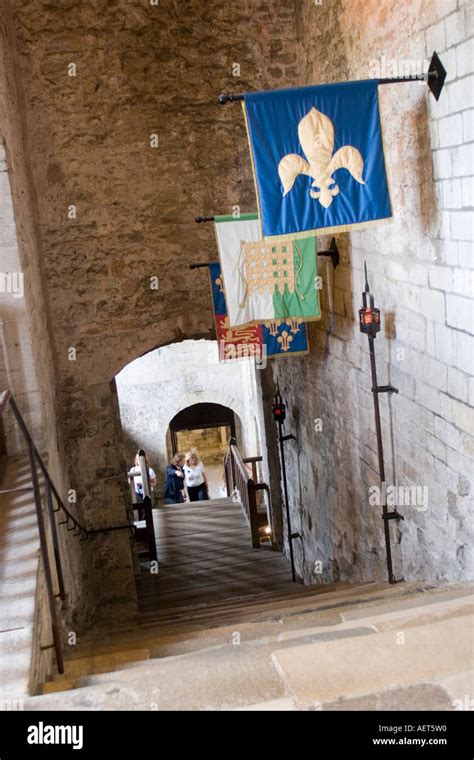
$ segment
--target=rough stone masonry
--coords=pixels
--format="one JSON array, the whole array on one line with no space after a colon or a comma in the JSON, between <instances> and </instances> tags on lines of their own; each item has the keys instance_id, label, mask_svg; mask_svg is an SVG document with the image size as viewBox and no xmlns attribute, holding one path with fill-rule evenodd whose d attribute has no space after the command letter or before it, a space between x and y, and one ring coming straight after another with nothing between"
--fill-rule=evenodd
<instances>
[{"instance_id":1,"label":"rough stone masonry","mask_svg":"<svg viewBox=\"0 0 474 760\"><path fill-rule=\"evenodd\" d=\"M289 405L288 429L297 435L298 446L288 446L293 481L299 484L292 496L293 525L304 537L295 544L300 570L307 581L386 577L381 510L368 504L369 487L378 483L378 466L367 339L359 333L357 318L364 283L362 262L367 261L371 288L382 311L383 328L376 341L380 384L392 383L400 394L380 398L388 483L428 488L428 507L408 506L399 508L406 518L398 530L392 523L392 538L398 544L397 573L408 579L472 579L474 415L473 202L473 34L474 4L455 0L400 2L369 0L340 0L316 4L308 0L295 4L299 70L302 84L367 78L379 68L380 76L397 76L386 69L408 61L419 67L437 50L449 75L438 103L423 84L380 86L380 108L394 217L393 223L337 237L343 260L334 275L333 319L328 318L325 287L323 321L311 327L311 357L274 365L273 375Z\"/></svg>"}]
</instances>

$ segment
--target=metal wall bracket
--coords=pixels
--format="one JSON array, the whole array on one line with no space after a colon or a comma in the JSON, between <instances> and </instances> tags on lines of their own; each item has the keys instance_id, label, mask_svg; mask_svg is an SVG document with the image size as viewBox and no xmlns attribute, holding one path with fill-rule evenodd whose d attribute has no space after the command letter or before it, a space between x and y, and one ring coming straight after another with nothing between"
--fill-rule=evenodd
<instances>
[{"instance_id":1,"label":"metal wall bracket","mask_svg":"<svg viewBox=\"0 0 474 760\"><path fill-rule=\"evenodd\" d=\"M336 241L337 240L333 237L330 244L329 250L326 252L318 252L318 256L326 257L331 258L332 263L334 270L340 262L340 256Z\"/></svg>"},{"instance_id":2,"label":"metal wall bracket","mask_svg":"<svg viewBox=\"0 0 474 760\"><path fill-rule=\"evenodd\" d=\"M384 386L380 386L374 387L371 389L373 393L380 393L391 392L399 394L398 393L398 389L391 385L386 385Z\"/></svg>"},{"instance_id":3,"label":"metal wall bracket","mask_svg":"<svg viewBox=\"0 0 474 760\"><path fill-rule=\"evenodd\" d=\"M317 251L317 257L327 257L331 259L334 268L336 268L340 262L340 255L336 240L333 236L328 251ZM203 223L212 222L215 220L215 216L204 216L200 215L195 217L195 222L199 224ZM190 269L202 268L207 266L211 263L216 263L214 262L207 262L205 263L194 263L190 265Z\"/></svg>"}]
</instances>

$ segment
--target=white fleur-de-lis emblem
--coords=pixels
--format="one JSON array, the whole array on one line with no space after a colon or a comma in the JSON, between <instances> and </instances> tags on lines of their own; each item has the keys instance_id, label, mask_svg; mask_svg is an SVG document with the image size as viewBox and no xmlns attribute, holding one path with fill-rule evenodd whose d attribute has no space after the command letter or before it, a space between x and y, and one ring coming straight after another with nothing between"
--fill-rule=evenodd
<instances>
[{"instance_id":1,"label":"white fleur-de-lis emblem","mask_svg":"<svg viewBox=\"0 0 474 760\"><path fill-rule=\"evenodd\" d=\"M334 127L332 121L325 115L313 107L301 120L298 125L298 135L300 143L308 160L296 154L289 154L283 157L279 163L278 172L286 196L292 188L297 177L301 174L307 175L314 180L311 186L310 196L318 200L324 208L328 208L340 190L332 176L337 169L343 168L347 169L355 180L361 184L365 184L362 175L364 161L361 154L355 147L348 145L343 146L332 155L334 144Z\"/></svg>"},{"instance_id":2,"label":"white fleur-de-lis emblem","mask_svg":"<svg viewBox=\"0 0 474 760\"><path fill-rule=\"evenodd\" d=\"M293 336L289 334L287 330L283 330L281 334L277 339L277 342L281 345L281 349L284 353L290 349L290 345L293 340Z\"/></svg>"}]
</instances>

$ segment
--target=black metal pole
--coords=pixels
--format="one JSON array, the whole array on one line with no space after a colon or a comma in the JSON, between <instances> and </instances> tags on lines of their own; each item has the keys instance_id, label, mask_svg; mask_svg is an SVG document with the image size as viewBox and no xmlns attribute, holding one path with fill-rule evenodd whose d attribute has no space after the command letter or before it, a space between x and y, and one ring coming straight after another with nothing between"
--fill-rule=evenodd
<instances>
[{"instance_id":1,"label":"black metal pole","mask_svg":"<svg viewBox=\"0 0 474 760\"><path fill-rule=\"evenodd\" d=\"M439 77L436 72L432 72L427 75L417 75L405 77L382 78L378 80L378 85L385 85L399 83L410 83L416 81L421 81L425 82L435 80ZM227 103L240 102L244 100L245 96L244 94L222 94L218 96L218 102L222 105Z\"/></svg>"},{"instance_id":2,"label":"black metal pole","mask_svg":"<svg viewBox=\"0 0 474 760\"><path fill-rule=\"evenodd\" d=\"M374 340L381 327L380 310L375 308L374 297L370 292L368 280L366 263L364 261L365 281L365 288L362 294L362 307L359 311L359 321L361 332L368 335L372 385L372 391L374 403L375 421L379 470L382 496L382 517L384 524L384 534L386 549L386 558L389 583L393 584L398 581L394 578L390 537L389 520L394 519L398 520L405 519L395 510L389 513L387 503L383 443L379 401L379 394L392 392L399 393L397 389L391 385L379 386L377 376Z\"/></svg>"},{"instance_id":3,"label":"black metal pole","mask_svg":"<svg viewBox=\"0 0 474 760\"><path fill-rule=\"evenodd\" d=\"M277 391L272 408L274 418L277 423L278 436L282 474L284 497L284 504L287 521L287 529L291 568L292 570L292 578L295 583L297 579L295 568L293 545L293 539L299 537L299 533L292 533L289 505L288 488L285 456L283 443L287 440L294 439L294 435L283 435L283 425L286 414L286 408L277 387Z\"/></svg>"},{"instance_id":4,"label":"black metal pole","mask_svg":"<svg viewBox=\"0 0 474 760\"><path fill-rule=\"evenodd\" d=\"M389 525L385 483L385 474L383 444L382 436L380 412L378 393L377 377L374 344L374 338L370 333L368 337L369 343L369 347L372 382L372 389L374 404L375 420L377 443L379 470L379 474L383 493L382 510L386 551L387 566L389 582L392 584L396 582L393 573Z\"/></svg>"},{"instance_id":5,"label":"black metal pole","mask_svg":"<svg viewBox=\"0 0 474 760\"><path fill-rule=\"evenodd\" d=\"M46 480L45 484L46 500L50 524L53 547L56 567L60 598L65 601L65 592L64 581L61 562L58 535L55 514L53 507L52 492L49 482Z\"/></svg>"},{"instance_id":6,"label":"black metal pole","mask_svg":"<svg viewBox=\"0 0 474 760\"><path fill-rule=\"evenodd\" d=\"M418 75L411 75L404 77L398 77L382 78L378 79L378 85L385 85L399 83L409 83L419 81L426 82L435 99L438 100L446 77L446 71L437 54L434 52L430 62L428 72ZM221 105L244 100L245 94L222 94L218 96L218 101Z\"/></svg>"},{"instance_id":7,"label":"black metal pole","mask_svg":"<svg viewBox=\"0 0 474 760\"><path fill-rule=\"evenodd\" d=\"M296 580L296 576L293 547L293 537L291 525L291 521L289 507L288 489L285 456L284 450L283 427L283 423L278 420L278 432L281 462L282 466L282 473L284 493L284 498L287 523L288 541L289 545L290 559L292 574L292 578L295 583Z\"/></svg>"}]
</instances>

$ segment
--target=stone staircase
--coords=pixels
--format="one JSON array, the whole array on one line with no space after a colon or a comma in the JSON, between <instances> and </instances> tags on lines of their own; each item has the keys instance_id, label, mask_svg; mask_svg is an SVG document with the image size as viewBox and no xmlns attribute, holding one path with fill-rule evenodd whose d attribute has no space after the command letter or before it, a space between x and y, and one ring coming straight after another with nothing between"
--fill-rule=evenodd
<instances>
[{"instance_id":1,"label":"stone staircase","mask_svg":"<svg viewBox=\"0 0 474 760\"><path fill-rule=\"evenodd\" d=\"M137 580L139 609L133 618L120 624L101 625L78 639L77 646L67 649L65 673L43 684L41 695L24 696L33 623L30 591L27 628L1 632L14 645L28 634L21 649L22 699L26 710L201 710L468 709L473 707L473 584L402 583L392 586L382 582L304 586L292 582L287 560L267 547L251 550L247 523L240 507L227 498L200 503L160 507L154 514L160 569L158 577L143 572ZM34 519L27 499L24 507L15 501L5 513L17 533L24 519L29 543L25 561L38 555ZM13 617L19 613L17 585L24 576L22 568L7 564L2 588L6 594L11 583ZM12 535L8 522L2 530L5 547ZM10 695L17 676L15 671L5 687ZM2 659L7 671L11 648ZM17 470L17 480L26 477L24 470ZM21 559L16 551L13 562Z\"/></svg>"},{"instance_id":2,"label":"stone staircase","mask_svg":"<svg viewBox=\"0 0 474 760\"><path fill-rule=\"evenodd\" d=\"M22 698L28 691L32 676L32 663L34 646L37 585L39 569L39 539L34 501L31 491L26 490L30 484L29 465L25 457L11 457L6 460L1 485L2 490L25 489L24 491L0 494L0 697L0 701Z\"/></svg>"},{"instance_id":3,"label":"stone staircase","mask_svg":"<svg viewBox=\"0 0 474 760\"><path fill-rule=\"evenodd\" d=\"M398 584L372 583L367 584L302 587L225 602L184 609L180 620L159 613L112 631L101 630L84 639L67 661L65 674L43 687L43 695L26 700L25 709L114 709L169 710L250 709L272 710L321 709L465 709L465 704L473 705L472 584L461 584L434 587L416 583Z\"/></svg>"}]
</instances>

